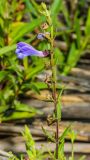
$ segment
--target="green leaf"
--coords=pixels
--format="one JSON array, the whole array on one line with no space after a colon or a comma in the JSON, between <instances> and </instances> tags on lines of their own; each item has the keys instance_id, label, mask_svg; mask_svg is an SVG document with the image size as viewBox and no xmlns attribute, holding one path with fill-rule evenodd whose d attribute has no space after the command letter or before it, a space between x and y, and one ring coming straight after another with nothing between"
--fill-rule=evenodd
<instances>
[{"instance_id":1,"label":"green leaf","mask_svg":"<svg viewBox=\"0 0 90 160\"><path fill-rule=\"evenodd\" d=\"M43 82L33 82L29 83L31 82L25 82L27 83L23 84L22 83L21 90L25 90L32 89L37 92L39 95L41 89L42 90L43 90L48 88L47 84ZM33 87L34 88L32 88L32 87Z\"/></svg>"},{"instance_id":2,"label":"green leaf","mask_svg":"<svg viewBox=\"0 0 90 160\"><path fill-rule=\"evenodd\" d=\"M66 21L67 25L70 26L70 22L69 11L68 11L66 3L63 1L62 2L62 9L61 9Z\"/></svg>"},{"instance_id":3,"label":"green leaf","mask_svg":"<svg viewBox=\"0 0 90 160\"><path fill-rule=\"evenodd\" d=\"M7 106L1 106L0 104L0 114L6 111L8 108Z\"/></svg>"},{"instance_id":4,"label":"green leaf","mask_svg":"<svg viewBox=\"0 0 90 160\"><path fill-rule=\"evenodd\" d=\"M77 38L77 45L79 49L80 47L81 35L80 20L80 19L76 17L79 15L76 15L74 26Z\"/></svg>"},{"instance_id":5,"label":"green leaf","mask_svg":"<svg viewBox=\"0 0 90 160\"><path fill-rule=\"evenodd\" d=\"M51 6L51 14L55 15L56 14L57 15L59 13L62 1L63 0L55 0L57 1L54 0Z\"/></svg>"},{"instance_id":6,"label":"green leaf","mask_svg":"<svg viewBox=\"0 0 90 160\"><path fill-rule=\"evenodd\" d=\"M26 4L27 9L29 9L30 13L33 13L37 18L38 13L37 15L37 12L35 8L29 0L24 0L24 1Z\"/></svg>"},{"instance_id":7,"label":"green leaf","mask_svg":"<svg viewBox=\"0 0 90 160\"><path fill-rule=\"evenodd\" d=\"M59 13L62 7L62 0L54 0L51 6L51 10L52 20L54 24L56 24L58 20L57 21L57 16Z\"/></svg>"},{"instance_id":8,"label":"green leaf","mask_svg":"<svg viewBox=\"0 0 90 160\"><path fill-rule=\"evenodd\" d=\"M3 122L4 121L8 121L20 119L30 118L35 116L37 114L34 112L23 112L13 111L11 112L10 110L10 115L9 112L8 110L8 114L9 114L8 116L6 115L7 113L3 114L0 114L1 121Z\"/></svg>"},{"instance_id":9,"label":"green leaf","mask_svg":"<svg viewBox=\"0 0 90 160\"><path fill-rule=\"evenodd\" d=\"M58 94L57 101L58 102L56 108L57 115L56 116L58 117L56 117L60 122L61 118L61 111L62 107L61 102L61 98L63 91L65 87L62 87L62 88Z\"/></svg>"},{"instance_id":10,"label":"green leaf","mask_svg":"<svg viewBox=\"0 0 90 160\"><path fill-rule=\"evenodd\" d=\"M55 142L55 140L53 136L47 131L45 130L43 126L42 125L42 129L46 137L53 142Z\"/></svg>"},{"instance_id":11,"label":"green leaf","mask_svg":"<svg viewBox=\"0 0 90 160\"><path fill-rule=\"evenodd\" d=\"M90 36L90 9L89 7L88 12L87 19L85 28L85 32L87 36Z\"/></svg>"},{"instance_id":12,"label":"green leaf","mask_svg":"<svg viewBox=\"0 0 90 160\"><path fill-rule=\"evenodd\" d=\"M30 84L32 91L33 89L36 93L40 94L40 91L38 87L35 83L31 83L31 86Z\"/></svg>"},{"instance_id":13,"label":"green leaf","mask_svg":"<svg viewBox=\"0 0 90 160\"><path fill-rule=\"evenodd\" d=\"M21 38L24 36L25 36L26 33L31 32L37 27L39 27L41 24L42 23L45 21L45 17L43 16L40 17L40 18L32 20L30 23L23 23L17 30L16 28L13 35L13 30L12 33L11 32L10 36L12 40L11 44L12 43L15 43L16 42Z\"/></svg>"},{"instance_id":14,"label":"green leaf","mask_svg":"<svg viewBox=\"0 0 90 160\"><path fill-rule=\"evenodd\" d=\"M76 49L76 47L74 43L72 43L69 53L67 60L67 62L64 68L64 73L65 75L70 72L70 71L76 64L80 57L81 52L80 51Z\"/></svg>"},{"instance_id":15,"label":"green leaf","mask_svg":"<svg viewBox=\"0 0 90 160\"><path fill-rule=\"evenodd\" d=\"M40 12L39 13L40 8L40 7L36 1L37 0L33 0L29 1L31 2L35 9L39 14Z\"/></svg>"},{"instance_id":16,"label":"green leaf","mask_svg":"<svg viewBox=\"0 0 90 160\"><path fill-rule=\"evenodd\" d=\"M27 126L26 124L25 127L25 128L23 133L22 133L26 143L26 150L29 157L31 159L35 160L36 158L36 154L35 143L30 132L30 130Z\"/></svg>"},{"instance_id":17,"label":"green leaf","mask_svg":"<svg viewBox=\"0 0 90 160\"><path fill-rule=\"evenodd\" d=\"M72 129L68 132L68 136L70 137L72 143L74 143L75 140L77 136L77 133L73 130Z\"/></svg>"},{"instance_id":18,"label":"green leaf","mask_svg":"<svg viewBox=\"0 0 90 160\"><path fill-rule=\"evenodd\" d=\"M35 116L36 114L40 114L41 116L42 112L41 111L32 107L27 105L28 104L20 103L20 102L15 100L14 103L14 105L10 107L6 106L2 106L0 107L0 111L1 115L0 113L1 121L5 121L14 120L28 118ZM9 95L7 94L6 96L4 93L4 97L7 96Z\"/></svg>"},{"instance_id":19,"label":"green leaf","mask_svg":"<svg viewBox=\"0 0 90 160\"><path fill-rule=\"evenodd\" d=\"M36 82L35 84L38 89L41 90L49 88L48 87L46 83L44 82Z\"/></svg>"},{"instance_id":20,"label":"green leaf","mask_svg":"<svg viewBox=\"0 0 90 160\"><path fill-rule=\"evenodd\" d=\"M86 158L86 156L84 155L82 156L77 160L85 160Z\"/></svg>"},{"instance_id":21,"label":"green leaf","mask_svg":"<svg viewBox=\"0 0 90 160\"><path fill-rule=\"evenodd\" d=\"M69 126L65 128L64 132L62 134L59 138L59 139L60 144L63 140L64 142L65 137L67 136L70 131L71 124L70 126L69 124Z\"/></svg>"},{"instance_id":22,"label":"green leaf","mask_svg":"<svg viewBox=\"0 0 90 160\"><path fill-rule=\"evenodd\" d=\"M54 53L55 51L55 64L60 65L58 66L63 67L65 58L64 59L64 54L58 49L60 48L55 48Z\"/></svg>"},{"instance_id":23,"label":"green leaf","mask_svg":"<svg viewBox=\"0 0 90 160\"><path fill-rule=\"evenodd\" d=\"M42 67L40 64L40 66L36 66L35 68L32 67L28 68L27 72L26 79L29 79L33 77L34 76L35 76L44 69L44 65L42 63Z\"/></svg>"},{"instance_id":24,"label":"green leaf","mask_svg":"<svg viewBox=\"0 0 90 160\"><path fill-rule=\"evenodd\" d=\"M9 54L7 53L16 49L16 45L15 44L13 45L4 47L0 49L0 56L4 55L5 54Z\"/></svg>"},{"instance_id":25,"label":"green leaf","mask_svg":"<svg viewBox=\"0 0 90 160\"><path fill-rule=\"evenodd\" d=\"M9 154L9 156L8 160L18 160L20 159L15 156L17 155L15 155L11 152L7 153Z\"/></svg>"},{"instance_id":26,"label":"green leaf","mask_svg":"<svg viewBox=\"0 0 90 160\"><path fill-rule=\"evenodd\" d=\"M0 82L5 78L7 78L5 77L9 74L8 73L7 71L0 71Z\"/></svg>"},{"instance_id":27,"label":"green leaf","mask_svg":"<svg viewBox=\"0 0 90 160\"><path fill-rule=\"evenodd\" d=\"M15 103L15 108L14 106L15 111L29 112L32 113L36 114L39 113L37 114L43 113L33 107L30 106L26 104L22 103L20 103L20 102L15 100L14 105Z\"/></svg>"},{"instance_id":28,"label":"green leaf","mask_svg":"<svg viewBox=\"0 0 90 160\"><path fill-rule=\"evenodd\" d=\"M60 100L58 100L57 107L57 117L55 117L59 120L61 120L61 104Z\"/></svg>"},{"instance_id":29,"label":"green leaf","mask_svg":"<svg viewBox=\"0 0 90 160\"><path fill-rule=\"evenodd\" d=\"M64 142L63 140L60 144L59 142L58 153L58 159L62 160L66 160L65 156L64 155Z\"/></svg>"},{"instance_id":30,"label":"green leaf","mask_svg":"<svg viewBox=\"0 0 90 160\"><path fill-rule=\"evenodd\" d=\"M27 70L28 68L28 57L25 57L23 60L24 69Z\"/></svg>"},{"instance_id":31,"label":"green leaf","mask_svg":"<svg viewBox=\"0 0 90 160\"><path fill-rule=\"evenodd\" d=\"M74 67L75 62L78 55L78 53L76 47L74 43L72 43L68 57L67 62L67 64L73 67Z\"/></svg>"}]
</instances>

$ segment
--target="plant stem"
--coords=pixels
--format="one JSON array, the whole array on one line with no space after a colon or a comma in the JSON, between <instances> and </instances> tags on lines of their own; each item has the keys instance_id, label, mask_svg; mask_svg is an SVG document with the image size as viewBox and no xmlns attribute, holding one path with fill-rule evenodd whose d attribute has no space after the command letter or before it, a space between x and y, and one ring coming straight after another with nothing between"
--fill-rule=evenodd
<instances>
[{"instance_id":1,"label":"plant stem","mask_svg":"<svg viewBox=\"0 0 90 160\"><path fill-rule=\"evenodd\" d=\"M52 89L53 87L52 93L52 97L54 101L54 105L55 111L57 115L57 102L56 87L57 82L56 75L56 66L54 62L54 50L53 52L54 48L54 45L53 47L54 42L53 31L53 26L51 26L51 60L50 58L51 62L52 78ZM59 128L59 121L56 114L56 158L57 160L58 158L58 142Z\"/></svg>"},{"instance_id":2,"label":"plant stem","mask_svg":"<svg viewBox=\"0 0 90 160\"><path fill-rule=\"evenodd\" d=\"M72 160L74 160L74 146L72 141Z\"/></svg>"}]
</instances>

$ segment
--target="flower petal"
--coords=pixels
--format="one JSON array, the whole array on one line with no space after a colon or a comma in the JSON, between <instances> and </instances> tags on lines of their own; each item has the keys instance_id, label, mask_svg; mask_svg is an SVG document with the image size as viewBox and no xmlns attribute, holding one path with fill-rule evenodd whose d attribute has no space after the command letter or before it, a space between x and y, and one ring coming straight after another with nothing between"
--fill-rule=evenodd
<instances>
[{"instance_id":1,"label":"flower petal","mask_svg":"<svg viewBox=\"0 0 90 160\"><path fill-rule=\"evenodd\" d=\"M26 43L22 42L20 42L17 44L17 48L15 52L17 54L18 58L22 59L23 58L27 56L35 56L44 57L48 55L49 53L46 51L39 51L34 48L30 45Z\"/></svg>"},{"instance_id":2,"label":"flower petal","mask_svg":"<svg viewBox=\"0 0 90 160\"><path fill-rule=\"evenodd\" d=\"M37 36L38 39L43 40L45 39L43 38L45 38L43 33L39 33Z\"/></svg>"}]
</instances>

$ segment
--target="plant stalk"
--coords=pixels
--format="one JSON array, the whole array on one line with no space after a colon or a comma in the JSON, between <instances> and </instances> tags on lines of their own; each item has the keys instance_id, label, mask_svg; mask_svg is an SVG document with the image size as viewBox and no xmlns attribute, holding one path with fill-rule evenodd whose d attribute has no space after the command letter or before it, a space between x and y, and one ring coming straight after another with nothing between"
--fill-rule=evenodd
<instances>
[{"instance_id":1,"label":"plant stalk","mask_svg":"<svg viewBox=\"0 0 90 160\"><path fill-rule=\"evenodd\" d=\"M52 93L52 97L54 101L54 107L56 114L57 114L57 101L56 86L57 82L56 73L56 66L54 62L54 45L53 47L54 42L53 31L53 26L51 26L51 59L50 59L52 74L52 89L53 87ZM58 147L59 141L58 143L59 131L59 121L57 117L57 115L56 116L56 159L58 159Z\"/></svg>"},{"instance_id":2,"label":"plant stalk","mask_svg":"<svg viewBox=\"0 0 90 160\"><path fill-rule=\"evenodd\" d=\"M72 141L72 160L74 160L74 145Z\"/></svg>"}]
</instances>

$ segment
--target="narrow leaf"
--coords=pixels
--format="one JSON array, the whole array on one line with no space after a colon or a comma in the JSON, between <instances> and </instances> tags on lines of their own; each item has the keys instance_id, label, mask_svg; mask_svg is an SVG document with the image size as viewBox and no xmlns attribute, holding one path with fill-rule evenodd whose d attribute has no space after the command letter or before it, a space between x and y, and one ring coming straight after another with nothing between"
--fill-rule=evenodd
<instances>
[{"instance_id":1,"label":"narrow leaf","mask_svg":"<svg viewBox=\"0 0 90 160\"><path fill-rule=\"evenodd\" d=\"M16 45L15 44L13 45L4 47L0 49L0 56L4 55L5 54L9 54L7 53L16 49Z\"/></svg>"},{"instance_id":2,"label":"narrow leaf","mask_svg":"<svg viewBox=\"0 0 90 160\"><path fill-rule=\"evenodd\" d=\"M53 136L47 131L43 128L45 127L42 127L42 129L46 137L50 140L54 142L55 142L55 140Z\"/></svg>"},{"instance_id":3,"label":"narrow leaf","mask_svg":"<svg viewBox=\"0 0 90 160\"><path fill-rule=\"evenodd\" d=\"M32 20L30 23L25 23L22 25L20 26L22 27L18 27L20 28L16 30L16 33L14 33L14 36L12 31L11 36L12 42L10 43L15 43L16 42L21 38L24 36L25 36L26 33L31 32L37 27L41 25L40 24L44 22L45 21L45 17L43 16L40 17L40 18Z\"/></svg>"},{"instance_id":4,"label":"narrow leaf","mask_svg":"<svg viewBox=\"0 0 90 160\"><path fill-rule=\"evenodd\" d=\"M87 20L86 23L85 32L87 36L90 36L90 7L88 10Z\"/></svg>"}]
</instances>

